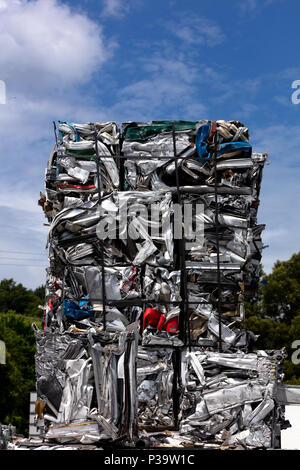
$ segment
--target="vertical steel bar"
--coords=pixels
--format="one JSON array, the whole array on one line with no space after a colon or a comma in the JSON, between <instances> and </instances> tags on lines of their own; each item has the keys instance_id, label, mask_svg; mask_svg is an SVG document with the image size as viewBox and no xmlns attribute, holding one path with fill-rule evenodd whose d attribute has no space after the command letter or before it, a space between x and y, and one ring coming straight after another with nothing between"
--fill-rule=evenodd
<instances>
[{"instance_id":1,"label":"vertical steel bar","mask_svg":"<svg viewBox=\"0 0 300 470\"><path fill-rule=\"evenodd\" d=\"M56 146L58 146L57 131L56 127L56 123L57 122L53 121L54 132L55 136Z\"/></svg>"},{"instance_id":2,"label":"vertical steel bar","mask_svg":"<svg viewBox=\"0 0 300 470\"><path fill-rule=\"evenodd\" d=\"M215 202L215 228L216 238L217 260L217 307L219 327L219 352L222 352L222 327L220 301L221 290L220 271L220 257L219 234L219 209L217 181L217 161L218 139L218 135L217 130L215 130L214 137L214 155L213 159L214 163L214 178L215 182L214 186Z\"/></svg>"},{"instance_id":3,"label":"vertical steel bar","mask_svg":"<svg viewBox=\"0 0 300 470\"><path fill-rule=\"evenodd\" d=\"M189 349L191 349L190 328L189 320L188 315L189 310L188 305L187 280L185 258L185 243L184 226L182 229L180 242L179 246L180 252L180 268L181 272L180 287L180 293L183 303L182 302L181 312L182 320L179 325L183 327L183 335L184 343L186 346L187 340L186 335L188 332L188 341ZM172 123L173 153L174 153L176 179L177 195L178 203L180 206L182 212L183 208L179 182L178 164L176 142L175 130L174 121Z\"/></svg>"},{"instance_id":4,"label":"vertical steel bar","mask_svg":"<svg viewBox=\"0 0 300 470\"><path fill-rule=\"evenodd\" d=\"M103 326L104 332L106 329L106 297L105 278L104 255L104 249L103 249L101 250L100 251L101 269L102 277L102 295L103 317ZM101 191L100 166L100 160L97 142L97 133L96 128L94 133L95 143L96 161L97 173L97 177L98 195L98 199L99 211L101 208L101 204L102 200Z\"/></svg>"}]
</instances>

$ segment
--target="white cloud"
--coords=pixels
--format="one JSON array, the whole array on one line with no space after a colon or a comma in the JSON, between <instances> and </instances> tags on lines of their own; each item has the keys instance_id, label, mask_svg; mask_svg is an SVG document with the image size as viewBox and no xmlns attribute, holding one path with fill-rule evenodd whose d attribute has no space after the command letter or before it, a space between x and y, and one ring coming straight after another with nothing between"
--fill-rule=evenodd
<instances>
[{"instance_id":1,"label":"white cloud","mask_svg":"<svg viewBox=\"0 0 300 470\"><path fill-rule=\"evenodd\" d=\"M52 90L50 89L37 98L18 94L12 99L8 98L6 105L0 108L0 136L7 142L15 141L16 150L19 151L33 142L53 138L52 121L61 119L77 121L106 119L106 114L105 110L99 109L91 100L89 96L83 93L73 95L67 91L59 95L52 95Z\"/></svg>"},{"instance_id":2,"label":"white cloud","mask_svg":"<svg viewBox=\"0 0 300 470\"><path fill-rule=\"evenodd\" d=\"M31 195L25 192L22 192L19 190L16 191L14 187L13 195L9 192L9 188L5 188L6 190L0 189L0 207L3 208L3 207L11 209L21 208L23 212L24 211L29 212L33 214L40 213L40 208L37 204L38 194L35 198Z\"/></svg>"},{"instance_id":3,"label":"white cloud","mask_svg":"<svg viewBox=\"0 0 300 470\"><path fill-rule=\"evenodd\" d=\"M256 129L254 133L255 143L269 152L272 156L272 160L276 160L277 164L281 165L281 168L292 167L299 164L300 133L300 125L293 125L289 126L279 123L277 125L270 126L266 128Z\"/></svg>"},{"instance_id":4,"label":"white cloud","mask_svg":"<svg viewBox=\"0 0 300 470\"><path fill-rule=\"evenodd\" d=\"M12 5L17 5L21 3L21 1L19 0L13 0L7 1L9 0L0 0L0 9L7 9L10 3Z\"/></svg>"},{"instance_id":5,"label":"white cloud","mask_svg":"<svg viewBox=\"0 0 300 470\"><path fill-rule=\"evenodd\" d=\"M240 3L240 8L245 11L248 10L252 11L252 10L256 9L257 5L257 0L244 0L244 1Z\"/></svg>"},{"instance_id":6,"label":"white cloud","mask_svg":"<svg viewBox=\"0 0 300 470\"><path fill-rule=\"evenodd\" d=\"M106 17L120 17L122 16L129 11L129 6L128 1L122 0L103 0L103 4L104 4L102 12L102 15Z\"/></svg>"},{"instance_id":7,"label":"white cloud","mask_svg":"<svg viewBox=\"0 0 300 470\"><path fill-rule=\"evenodd\" d=\"M91 100L89 88L83 89L80 85L91 79L93 72L97 71L107 59L114 43L105 40L100 26L83 14L77 13L57 0L30 0L10 1L0 0L0 45L1 49L0 62L1 79L5 79L7 92L6 105L0 107L0 139L6 149L5 162L5 171L14 179L19 172L31 177L41 170L41 162L46 161L53 136L52 121L61 119L72 120L98 120L106 114L97 108Z\"/></svg>"},{"instance_id":8,"label":"white cloud","mask_svg":"<svg viewBox=\"0 0 300 470\"><path fill-rule=\"evenodd\" d=\"M126 87L122 90L120 103L115 108L117 112L122 111L127 113L126 119L131 119L133 115L137 119L164 119L172 116L176 118L188 119L192 118L190 106L196 104L193 97L194 89L188 84L178 80L170 82L169 78L157 76L136 82ZM205 109L204 105L199 103L198 108L198 116L202 114Z\"/></svg>"},{"instance_id":9,"label":"white cloud","mask_svg":"<svg viewBox=\"0 0 300 470\"><path fill-rule=\"evenodd\" d=\"M141 78L134 81L120 90L117 96L117 104L112 108L116 115L121 115L123 119L127 120L132 118L141 120L162 119L194 119L204 115L206 109L201 100L197 92L198 76L198 70L193 61L189 60L188 55L183 56L179 51L171 53L167 47L156 54L147 57L147 60L141 59L135 63L142 73ZM204 72L202 76L207 76Z\"/></svg>"},{"instance_id":10,"label":"white cloud","mask_svg":"<svg viewBox=\"0 0 300 470\"><path fill-rule=\"evenodd\" d=\"M93 21L83 14L74 12L66 5L61 3L57 0L22 0L15 2L7 2L2 0L0 11L0 46L1 50L0 61L1 79L5 80L8 88L14 88L23 89L29 85L37 90L49 86L67 86L88 81L91 76L108 58L112 51L113 44L105 40L101 26Z\"/></svg>"},{"instance_id":11,"label":"white cloud","mask_svg":"<svg viewBox=\"0 0 300 470\"><path fill-rule=\"evenodd\" d=\"M183 42L192 46L204 44L208 46L215 46L220 44L225 40L225 36L219 25L212 21L201 17L191 17L183 14L178 21L170 22L166 25L170 32Z\"/></svg>"},{"instance_id":12,"label":"white cloud","mask_svg":"<svg viewBox=\"0 0 300 470\"><path fill-rule=\"evenodd\" d=\"M266 7L273 4L280 2L282 2L282 0L243 0L242 2L238 1L239 7L243 12L252 12L256 10L257 8L262 7Z\"/></svg>"}]
</instances>

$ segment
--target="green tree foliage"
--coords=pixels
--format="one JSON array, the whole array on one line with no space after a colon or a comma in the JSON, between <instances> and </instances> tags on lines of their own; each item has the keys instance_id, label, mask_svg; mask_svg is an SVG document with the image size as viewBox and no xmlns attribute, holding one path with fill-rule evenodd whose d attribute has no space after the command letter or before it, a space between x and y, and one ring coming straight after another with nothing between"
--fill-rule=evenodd
<instances>
[{"instance_id":1,"label":"green tree foliage","mask_svg":"<svg viewBox=\"0 0 300 470\"><path fill-rule=\"evenodd\" d=\"M294 317L300 314L300 252L295 254L287 261L276 261L271 274L263 276L267 284L262 288L263 305L263 311L264 315L274 318L278 320L282 320L290 324Z\"/></svg>"},{"instance_id":2,"label":"green tree foliage","mask_svg":"<svg viewBox=\"0 0 300 470\"><path fill-rule=\"evenodd\" d=\"M292 384L300 384L300 365L293 364L292 359L293 350L292 345L295 340L300 340L300 252L286 261L277 261L274 265L272 272L268 275L262 272L262 277L263 283L261 289L261 300L246 304L246 328L260 336L255 344L255 349L280 349L285 348L287 355L287 359L285 362L285 382Z\"/></svg>"},{"instance_id":3,"label":"green tree foliage","mask_svg":"<svg viewBox=\"0 0 300 470\"><path fill-rule=\"evenodd\" d=\"M32 316L41 316L42 312L37 306L44 304L44 286L38 287L34 292L30 289L25 288L22 284L16 284L13 279L3 279L0 283L0 312L6 313L11 310L21 314Z\"/></svg>"},{"instance_id":4,"label":"green tree foliage","mask_svg":"<svg viewBox=\"0 0 300 470\"><path fill-rule=\"evenodd\" d=\"M46 286L42 285L38 287L33 291L36 296L40 299L44 299L45 297L45 287Z\"/></svg>"},{"instance_id":5,"label":"green tree foliage","mask_svg":"<svg viewBox=\"0 0 300 470\"><path fill-rule=\"evenodd\" d=\"M34 335L31 325L34 321L40 327L42 315L42 311L38 306L44 304L45 289L43 285L34 290L28 289L21 284L17 284L13 279L3 279L0 283L0 339L4 341L6 345L6 365L0 365L0 422L5 423L11 423L17 427L17 432L24 434L28 434L28 424L30 392L35 390L35 367L34 363L35 343Z\"/></svg>"},{"instance_id":6,"label":"green tree foliage","mask_svg":"<svg viewBox=\"0 0 300 470\"><path fill-rule=\"evenodd\" d=\"M250 316L246 321L246 325L247 329L252 331L259 336L255 344L255 349L263 349L267 350L276 349L281 349L286 345L290 345L290 329L288 325L284 323L278 322L276 320L265 318L260 318L256 316Z\"/></svg>"},{"instance_id":7,"label":"green tree foliage","mask_svg":"<svg viewBox=\"0 0 300 470\"><path fill-rule=\"evenodd\" d=\"M1 376L0 385L0 422L6 424L10 423L17 427L17 432L27 436L28 432L28 427L30 392L35 390L35 371L34 356L36 348L34 334L31 326L33 322L40 323L39 318L25 316L11 312L0 313L0 339L4 341L6 345L6 365L0 365L0 372Z\"/></svg>"},{"instance_id":8,"label":"green tree foliage","mask_svg":"<svg viewBox=\"0 0 300 470\"><path fill-rule=\"evenodd\" d=\"M300 365L298 364L293 364L291 360L286 360L284 363L284 367L285 379L284 383L287 384L296 385L300 385Z\"/></svg>"}]
</instances>

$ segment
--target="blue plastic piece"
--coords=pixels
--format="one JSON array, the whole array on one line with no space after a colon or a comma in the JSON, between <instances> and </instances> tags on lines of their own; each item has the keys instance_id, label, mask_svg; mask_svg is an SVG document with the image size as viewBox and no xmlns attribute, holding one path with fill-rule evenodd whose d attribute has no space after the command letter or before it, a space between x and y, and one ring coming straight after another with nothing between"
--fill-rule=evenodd
<instances>
[{"instance_id":1,"label":"blue plastic piece","mask_svg":"<svg viewBox=\"0 0 300 470\"><path fill-rule=\"evenodd\" d=\"M196 147L198 155L202 164L206 163L210 156L209 152L207 150L207 139L209 135L211 127L211 123L210 121L200 126L197 132L196 139Z\"/></svg>"},{"instance_id":2,"label":"blue plastic piece","mask_svg":"<svg viewBox=\"0 0 300 470\"><path fill-rule=\"evenodd\" d=\"M61 124L65 124L69 126L75 133L75 141L78 142L79 140L79 135L77 130L73 125L73 124L67 121L57 121ZM59 131L60 141L62 144L62 137L63 135L61 131Z\"/></svg>"},{"instance_id":3,"label":"blue plastic piece","mask_svg":"<svg viewBox=\"0 0 300 470\"><path fill-rule=\"evenodd\" d=\"M252 151L252 147L249 143L245 142L235 141L237 142L232 142L224 143L219 145L219 149L217 153L218 157L227 153L237 150L239 150L243 152L243 157L248 158L246 157L250 158L251 156Z\"/></svg>"},{"instance_id":4,"label":"blue plastic piece","mask_svg":"<svg viewBox=\"0 0 300 470\"><path fill-rule=\"evenodd\" d=\"M87 300L83 301L80 301L77 303L82 305L78 305L72 301L64 300L63 305L63 315L69 318L71 318L77 320L81 320L87 318L92 318L94 314L92 307L88 305L88 301ZM85 306L85 308L81 307Z\"/></svg>"},{"instance_id":5,"label":"blue plastic piece","mask_svg":"<svg viewBox=\"0 0 300 470\"><path fill-rule=\"evenodd\" d=\"M206 164L211 155L207 148L207 140L209 136L211 128L211 120L199 127L196 137L196 145L197 153L199 157L202 164ZM217 158L223 155L226 156L226 153L232 152L236 150L242 151L242 157L250 158L252 153L252 146L247 142L234 141L236 142L231 142L223 143L219 145L219 149L217 153Z\"/></svg>"}]
</instances>

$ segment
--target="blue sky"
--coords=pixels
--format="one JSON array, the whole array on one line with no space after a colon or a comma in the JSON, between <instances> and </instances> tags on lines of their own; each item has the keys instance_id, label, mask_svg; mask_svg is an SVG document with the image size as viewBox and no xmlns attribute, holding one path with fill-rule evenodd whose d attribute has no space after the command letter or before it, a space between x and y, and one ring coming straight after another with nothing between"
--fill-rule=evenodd
<instances>
[{"instance_id":1,"label":"blue sky","mask_svg":"<svg viewBox=\"0 0 300 470\"><path fill-rule=\"evenodd\" d=\"M265 166L258 223L267 223L262 241L270 247L264 250L262 263L268 273L277 259L285 260L299 250L300 104L292 104L292 83L300 78L299 48L300 40L299 26L300 4L299 0L237 0L208 2L200 0L84 0L80 1L38 0L0 0L0 79L6 84L6 104L0 104L0 147L1 167L0 210L2 225L0 236L0 279L11 277L31 288L44 283L47 258L45 247L47 231L46 222L37 201L44 186L44 171L53 140L52 121L61 119L78 122L112 120L120 122L128 120L187 119L238 119L249 128L254 151L269 152L270 165Z\"/></svg>"}]
</instances>

